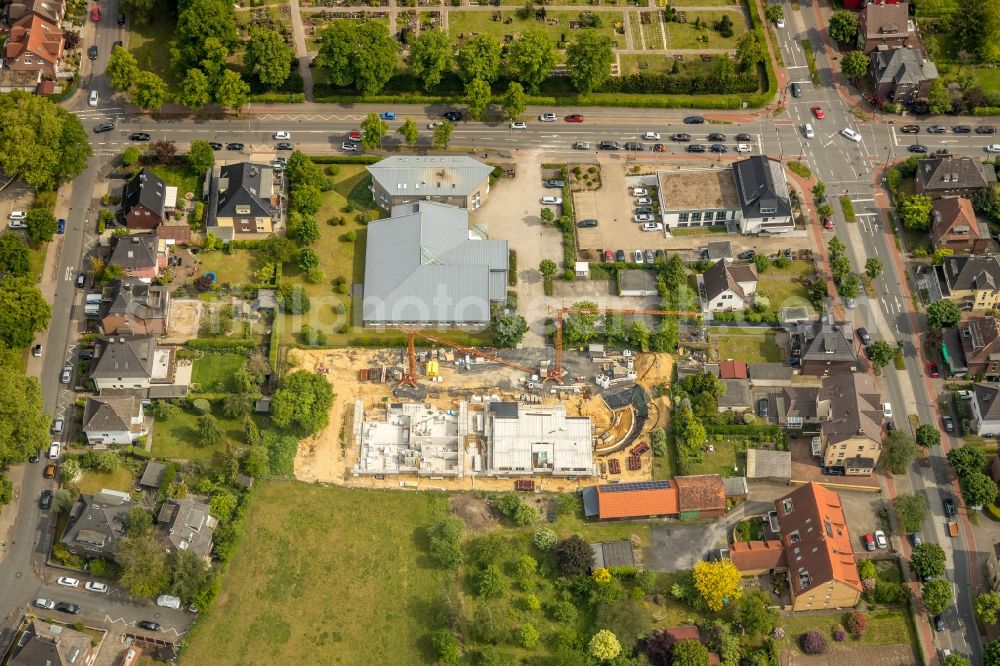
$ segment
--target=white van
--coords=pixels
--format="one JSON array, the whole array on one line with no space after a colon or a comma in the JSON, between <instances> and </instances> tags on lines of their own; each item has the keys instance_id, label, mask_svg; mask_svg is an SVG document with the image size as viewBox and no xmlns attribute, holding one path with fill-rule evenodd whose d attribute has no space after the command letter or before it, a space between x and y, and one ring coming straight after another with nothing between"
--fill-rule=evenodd
<instances>
[{"instance_id":1,"label":"white van","mask_svg":"<svg viewBox=\"0 0 1000 666\"><path fill-rule=\"evenodd\" d=\"M803 134L807 139L811 139L815 137L814 129L810 123L806 123L803 127Z\"/></svg>"},{"instance_id":2,"label":"white van","mask_svg":"<svg viewBox=\"0 0 1000 666\"><path fill-rule=\"evenodd\" d=\"M182 601L177 597L169 595L162 595L157 598L157 606L174 609L179 609Z\"/></svg>"},{"instance_id":3,"label":"white van","mask_svg":"<svg viewBox=\"0 0 1000 666\"><path fill-rule=\"evenodd\" d=\"M60 454L60 442L52 442L49 449L48 458L51 460L55 460L59 458Z\"/></svg>"}]
</instances>

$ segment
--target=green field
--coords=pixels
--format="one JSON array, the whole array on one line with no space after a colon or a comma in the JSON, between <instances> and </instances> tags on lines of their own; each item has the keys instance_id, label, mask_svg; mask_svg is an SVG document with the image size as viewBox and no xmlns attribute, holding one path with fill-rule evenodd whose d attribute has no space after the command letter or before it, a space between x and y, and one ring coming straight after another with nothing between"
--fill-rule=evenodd
<instances>
[{"instance_id":1,"label":"green field","mask_svg":"<svg viewBox=\"0 0 1000 666\"><path fill-rule=\"evenodd\" d=\"M808 300L808 290L798 278L812 267L809 262L800 260L793 260L788 267L782 268L772 265L763 273L759 275L757 291L766 295L770 300L770 311L778 312L782 307L791 306L806 306L813 310Z\"/></svg>"},{"instance_id":2,"label":"green field","mask_svg":"<svg viewBox=\"0 0 1000 666\"><path fill-rule=\"evenodd\" d=\"M192 411L182 410L175 416L168 419L156 419L152 433L152 453L154 457L187 460L208 460L225 448L225 439L240 441L244 440L242 421L238 419L228 419L223 417L221 410L216 408L212 412L225 434L223 442L214 447L202 447L198 445L198 415Z\"/></svg>"},{"instance_id":3,"label":"green field","mask_svg":"<svg viewBox=\"0 0 1000 666\"><path fill-rule=\"evenodd\" d=\"M203 252L199 254L198 258L201 263L196 277L208 272L214 272L217 277L217 283L236 285L252 283L253 279L254 258L253 253L247 250L236 249L228 253L221 251Z\"/></svg>"},{"instance_id":4,"label":"green field","mask_svg":"<svg viewBox=\"0 0 1000 666\"><path fill-rule=\"evenodd\" d=\"M704 48L719 49L735 49L738 39L747 32L746 19L742 13L730 11L699 11L695 12L686 12L687 23L670 22L665 24L668 49L691 49L695 50ZM733 35L728 38L724 38L712 27L724 14L729 16L733 23ZM700 30L695 27L696 19L700 19L702 26Z\"/></svg>"},{"instance_id":5,"label":"green field","mask_svg":"<svg viewBox=\"0 0 1000 666\"><path fill-rule=\"evenodd\" d=\"M149 13L150 21L143 25L129 23L127 48L135 56L139 69L151 71L157 74L173 89L179 82L171 65L171 51L176 24L176 16L164 0L159 0Z\"/></svg>"},{"instance_id":6,"label":"green field","mask_svg":"<svg viewBox=\"0 0 1000 666\"><path fill-rule=\"evenodd\" d=\"M185 166L172 166L152 165L147 167L158 176L169 186L174 186L178 188L177 196L179 203L183 201L186 193L192 193L194 201L201 200L205 174L197 173Z\"/></svg>"},{"instance_id":7,"label":"green field","mask_svg":"<svg viewBox=\"0 0 1000 666\"><path fill-rule=\"evenodd\" d=\"M853 645L859 642L868 645L916 645L917 641L910 624L907 620L906 611L902 609L893 609L866 613L867 626L860 641L850 640L846 645ZM825 634L829 644L837 645L828 636L833 624L843 621L843 616L835 614L829 615L816 615L809 613L793 613L783 617L781 623L785 628L786 636L777 642L782 649L794 651L796 655L801 654L798 641L799 636L804 632L815 629Z\"/></svg>"},{"instance_id":8,"label":"green field","mask_svg":"<svg viewBox=\"0 0 1000 666\"><path fill-rule=\"evenodd\" d=\"M228 393L236 391L232 376L247 362L246 356L235 354L205 353L202 357L194 361L193 365L192 382L198 386L197 392L206 393Z\"/></svg>"},{"instance_id":9,"label":"green field","mask_svg":"<svg viewBox=\"0 0 1000 666\"><path fill-rule=\"evenodd\" d=\"M718 474L722 476L733 475L734 465L741 468L745 467L745 457L740 459L737 452L745 451L745 445L728 440L716 441L710 439L708 444L714 447L714 451L710 453L706 452L701 454L701 462L690 462L688 474L694 475L703 474Z\"/></svg>"},{"instance_id":10,"label":"green field","mask_svg":"<svg viewBox=\"0 0 1000 666\"><path fill-rule=\"evenodd\" d=\"M567 11L547 11L545 23L534 18L521 19L515 11L503 11L498 13L505 19L511 19L510 23L494 21L492 12L472 12L450 11L449 16L449 35L456 40L461 34L467 38L475 34L492 34L502 40L507 36L515 37L529 29L545 31L552 40L559 41L564 34L568 40L573 41L575 30L570 29L570 22L579 20L579 12ZM595 30L617 42L617 48L623 48L625 44L624 34L616 34L613 27L614 22L623 22L625 13L603 11L598 14L603 25Z\"/></svg>"},{"instance_id":11,"label":"green field","mask_svg":"<svg viewBox=\"0 0 1000 666\"><path fill-rule=\"evenodd\" d=\"M720 359L741 359L748 363L775 362L780 361L780 352L775 340L774 331L768 330L729 327L724 329L714 328L712 337L718 342Z\"/></svg>"},{"instance_id":12,"label":"green field","mask_svg":"<svg viewBox=\"0 0 1000 666\"><path fill-rule=\"evenodd\" d=\"M74 484L82 493L93 494L105 489L117 490L128 493L132 488L133 478L129 470L119 466L113 473L107 473L85 470Z\"/></svg>"}]
</instances>

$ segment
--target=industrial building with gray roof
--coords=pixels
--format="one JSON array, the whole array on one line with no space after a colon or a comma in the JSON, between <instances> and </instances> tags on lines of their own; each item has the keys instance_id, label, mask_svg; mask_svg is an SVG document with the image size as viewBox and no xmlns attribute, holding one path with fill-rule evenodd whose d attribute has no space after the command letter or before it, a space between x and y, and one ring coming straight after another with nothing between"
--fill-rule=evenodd
<instances>
[{"instance_id":1,"label":"industrial building with gray roof","mask_svg":"<svg viewBox=\"0 0 1000 666\"><path fill-rule=\"evenodd\" d=\"M490 189L489 177L493 167L466 156L413 156L401 155L387 158L367 168L372 177L372 192L375 203L384 210L413 201L435 201L473 210L484 204Z\"/></svg>"}]
</instances>

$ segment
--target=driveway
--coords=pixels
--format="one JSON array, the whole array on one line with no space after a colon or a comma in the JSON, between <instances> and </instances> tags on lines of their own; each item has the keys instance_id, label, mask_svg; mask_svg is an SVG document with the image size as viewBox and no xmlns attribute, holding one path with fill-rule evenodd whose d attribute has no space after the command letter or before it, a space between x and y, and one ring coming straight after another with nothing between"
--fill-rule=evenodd
<instances>
[{"instance_id":1,"label":"driveway","mask_svg":"<svg viewBox=\"0 0 1000 666\"><path fill-rule=\"evenodd\" d=\"M864 535L871 534L878 529L884 529L882 522L879 517L879 511L885 507L881 495L859 491L850 491L841 489L837 491L841 499L849 531L853 551L857 554L870 558L888 554L897 541L888 534L890 550L881 550L873 552L866 551L863 541Z\"/></svg>"}]
</instances>

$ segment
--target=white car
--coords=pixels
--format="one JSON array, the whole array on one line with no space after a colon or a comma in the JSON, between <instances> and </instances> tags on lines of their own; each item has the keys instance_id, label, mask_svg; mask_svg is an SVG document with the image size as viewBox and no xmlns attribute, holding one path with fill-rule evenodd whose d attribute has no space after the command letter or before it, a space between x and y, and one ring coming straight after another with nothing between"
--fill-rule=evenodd
<instances>
[{"instance_id":1,"label":"white car","mask_svg":"<svg viewBox=\"0 0 1000 666\"><path fill-rule=\"evenodd\" d=\"M886 549L888 545L885 533L881 530L877 530L874 532L874 536L877 548L882 549Z\"/></svg>"},{"instance_id":2,"label":"white car","mask_svg":"<svg viewBox=\"0 0 1000 666\"><path fill-rule=\"evenodd\" d=\"M80 582L79 580L74 578L68 577L59 577L56 581L58 585L69 587L78 587Z\"/></svg>"},{"instance_id":3,"label":"white car","mask_svg":"<svg viewBox=\"0 0 1000 666\"><path fill-rule=\"evenodd\" d=\"M648 195L648 191L644 188L640 187L633 188L632 195L635 197L640 197Z\"/></svg>"},{"instance_id":4,"label":"white car","mask_svg":"<svg viewBox=\"0 0 1000 666\"><path fill-rule=\"evenodd\" d=\"M274 140L290 140L291 138L290 132L284 131L275 132L273 136Z\"/></svg>"},{"instance_id":5,"label":"white car","mask_svg":"<svg viewBox=\"0 0 1000 666\"><path fill-rule=\"evenodd\" d=\"M85 584L85 589L92 592L101 593L107 593L109 589L108 585L104 583L90 581Z\"/></svg>"},{"instance_id":6,"label":"white car","mask_svg":"<svg viewBox=\"0 0 1000 666\"><path fill-rule=\"evenodd\" d=\"M815 133L813 128L810 123L803 124L803 134L807 139L811 139L815 137Z\"/></svg>"},{"instance_id":7,"label":"white car","mask_svg":"<svg viewBox=\"0 0 1000 666\"><path fill-rule=\"evenodd\" d=\"M640 264L644 264L643 251L641 250L634 250L633 255L633 263Z\"/></svg>"},{"instance_id":8,"label":"white car","mask_svg":"<svg viewBox=\"0 0 1000 666\"><path fill-rule=\"evenodd\" d=\"M784 28L785 27L785 23L783 18L776 21L775 26L780 29Z\"/></svg>"},{"instance_id":9,"label":"white car","mask_svg":"<svg viewBox=\"0 0 1000 666\"><path fill-rule=\"evenodd\" d=\"M88 105L92 107L98 106L99 94L98 90L92 90L89 95L88 101Z\"/></svg>"},{"instance_id":10,"label":"white car","mask_svg":"<svg viewBox=\"0 0 1000 666\"><path fill-rule=\"evenodd\" d=\"M649 131L644 134L643 137L646 140L656 141L660 140L660 134L656 132Z\"/></svg>"},{"instance_id":11,"label":"white car","mask_svg":"<svg viewBox=\"0 0 1000 666\"><path fill-rule=\"evenodd\" d=\"M541 198L541 203L547 205L562 205L562 198L555 196L545 196Z\"/></svg>"},{"instance_id":12,"label":"white car","mask_svg":"<svg viewBox=\"0 0 1000 666\"><path fill-rule=\"evenodd\" d=\"M739 153L747 153L752 152L752 148L751 144L743 143L738 143L736 146L736 151Z\"/></svg>"},{"instance_id":13,"label":"white car","mask_svg":"<svg viewBox=\"0 0 1000 666\"><path fill-rule=\"evenodd\" d=\"M27 212L22 210L12 211L8 216L8 219L14 221L21 221L26 219Z\"/></svg>"},{"instance_id":14,"label":"white car","mask_svg":"<svg viewBox=\"0 0 1000 666\"><path fill-rule=\"evenodd\" d=\"M61 446L59 442L52 442L48 454L48 458L51 460L56 460L60 457Z\"/></svg>"},{"instance_id":15,"label":"white car","mask_svg":"<svg viewBox=\"0 0 1000 666\"><path fill-rule=\"evenodd\" d=\"M893 418L893 413L891 403L887 402L883 404L883 414L884 418L889 419Z\"/></svg>"},{"instance_id":16,"label":"white car","mask_svg":"<svg viewBox=\"0 0 1000 666\"><path fill-rule=\"evenodd\" d=\"M50 610L55 608L55 601L42 598L34 600L34 605L40 608L46 609Z\"/></svg>"},{"instance_id":17,"label":"white car","mask_svg":"<svg viewBox=\"0 0 1000 666\"><path fill-rule=\"evenodd\" d=\"M663 231L663 223L643 223L641 226L641 231L645 232Z\"/></svg>"},{"instance_id":18,"label":"white car","mask_svg":"<svg viewBox=\"0 0 1000 666\"><path fill-rule=\"evenodd\" d=\"M549 112L548 113L544 113L539 116L539 120L542 122L555 122L557 119L556 113Z\"/></svg>"},{"instance_id":19,"label":"white car","mask_svg":"<svg viewBox=\"0 0 1000 666\"><path fill-rule=\"evenodd\" d=\"M524 121L515 121L510 124L511 129L525 129L528 127Z\"/></svg>"},{"instance_id":20,"label":"white car","mask_svg":"<svg viewBox=\"0 0 1000 666\"><path fill-rule=\"evenodd\" d=\"M655 218L653 214L647 213L641 213L634 215L634 221L638 223L654 222Z\"/></svg>"},{"instance_id":21,"label":"white car","mask_svg":"<svg viewBox=\"0 0 1000 666\"><path fill-rule=\"evenodd\" d=\"M433 121L429 123L428 122L427 129L428 129L432 130L442 125L444 123L441 121Z\"/></svg>"},{"instance_id":22,"label":"white car","mask_svg":"<svg viewBox=\"0 0 1000 666\"><path fill-rule=\"evenodd\" d=\"M855 143L859 143L863 140L861 134L854 130L849 128L845 128L839 133L843 136L855 142Z\"/></svg>"},{"instance_id":23,"label":"white car","mask_svg":"<svg viewBox=\"0 0 1000 666\"><path fill-rule=\"evenodd\" d=\"M358 144L351 142L343 142L341 148L345 151L353 152L358 150Z\"/></svg>"},{"instance_id":24,"label":"white car","mask_svg":"<svg viewBox=\"0 0 1000 666\"><path fill-rule=\"evenodd\" d=\"M1000 153L1000 144L990 144L985 147L986 152L991 153Z\"/></svg>"},{"instance_id":25,"label":"white car","mask_svg":"<svg viewBox=\"0 0 1000 666\"><path fill-rule=\"evenodd\" d=\"M640 197L634 201L634 204L638 206L647 206L652 204L651 198L647 197Z\"/></svg>"},{"instance_id":26,"label":"white car","mask_svg":"<svg viewBox=\"0 0 1000 666\"><path fill-rule=\"evenodd\" d=\"M13 230L26 229L26 223L23 221L16 220L18 221L12 221L8 223L8 228Z\"/></svg>"}]
</instances>

